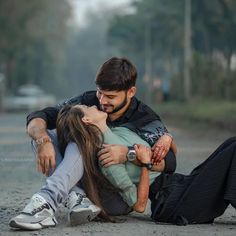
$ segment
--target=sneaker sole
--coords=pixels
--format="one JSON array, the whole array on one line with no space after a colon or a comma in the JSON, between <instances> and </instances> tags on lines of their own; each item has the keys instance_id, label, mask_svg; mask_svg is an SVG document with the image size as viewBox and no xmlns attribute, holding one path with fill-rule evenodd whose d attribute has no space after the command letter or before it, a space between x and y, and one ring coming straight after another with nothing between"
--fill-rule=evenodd
<instances>
[{"instance_id":1,"label":"sneaker sole","mask_svg":"<svg viewBox=\"0 0 236 236\"><path fill-rule=\"evenodd\" d=\"M16 229L31 230L38 230L44 228L51 227L55 227L57 223L56 219L54 218L48 218L42 221L43 222L35 223L20 223L15 220L11 220L9 223L9 226L12 228Z\"/></svg>"},{"instance_id":2,"label":"sneaker sole","mask_svg":"<svg viewBox=\"0 0 236 236\"><path fill-rule=\"evenodd\" d=\"M82 209L84 210L76 211L78 212L74 211L70 212L68 218L69 216L69 221L71 226L75 226L87 223L93 220L100 212L101 211L95 212L94 212L90 209Z\"/></svg>"}]
</instances>

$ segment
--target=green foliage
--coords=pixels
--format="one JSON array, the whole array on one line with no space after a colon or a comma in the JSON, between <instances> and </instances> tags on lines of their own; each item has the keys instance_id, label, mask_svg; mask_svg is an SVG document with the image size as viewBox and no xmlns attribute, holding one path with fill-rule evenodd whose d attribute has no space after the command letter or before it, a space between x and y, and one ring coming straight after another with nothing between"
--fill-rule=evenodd
<instances>
[{"instance_id":1,"label":"green foliage","mask_svg":"<svg viewBox=\"0 0 236 236\"><path fill-rule=\"evenodd\" d=\"M60 80L60 76L59 76L63 59L63 50L66 38L67 22L70 16L71 12L70 6L66 0L43 0L39 1L35 0L27 1L29 0L0 0L0 71L6 75L6 85L8 90L14 91L20 84L27 83L34 83L43 85L46 88L50 88L50 85L55 84Z\"/></svg>"},{"instance_id":2,"label":"green foliage","mask_svg":"<svg viewBox=\"0 0 236 236\"><path fill-rule=\"evenodd\" d=\"M133 58L137 61L141 72L141 77L143 77L146 69L145 64L149 60L149 67L151 63L151 77L159 77L164 81L171 79L171 93L173 98L183 99L183 61L184 39L184 22L185 0L174 1L172 0L140 0L133 3L134 12L130 14L115 16L111 22L108 34L110 45L115 46L129 57ZM203 97L210 98L214 97L235 100L236 88L235 70L230 67L236 47L236 1L232 0L218 0L210 1L200 0L192 1L191 15L192 17L192 49L193 53L191 73L192 83L191 89L193 97ZM151 39L148 43L145 34L147 27L149 30L149 35ZM151 54L148 60L146 53L149 49L147 47L151 49Z\"/></svg>"},{"instance_id":3,"label":"green foliage","mask_svg":"<svg viewBox=\"0 0 236 236\"><path fill-rule=\"evenodd\" d=\"M192 126L205 125L205 127L209 127L209 125L227 129L232 131L236 131L236 107L234 102L225 101L221 100L210 100L196 99L189 103L177 102L164 103L153 106L153 109L157 111L162 117L176 124L176 122L183 125L187 124L188 127Z\"/></svg>"},{"instance_id":4,"label":"green foliage","mask_svg":"<svg viewBox=\"0 0 236 236\"><path fill-rule=\"evenodd\" d=\"M110 44L111 43L117 43L123 51L127 52L132 51L137 51L138 55L144 56L144 49L145 34L144 30L146 27L150 27L151 33L151 46L153 54L153 59L157 56L164 56L170 52L174 54L179 52L183 45L182 39L183 31L182 22L183 24L183 0L177 1L165 0L167 1L159 1L148 0L144 1L139 1L134 4L135 9L135 14L125 15L117 15L111 23L108 34ZM164 48L168 49L168 52L162 49Z\"/></svg>"}]
</instances>

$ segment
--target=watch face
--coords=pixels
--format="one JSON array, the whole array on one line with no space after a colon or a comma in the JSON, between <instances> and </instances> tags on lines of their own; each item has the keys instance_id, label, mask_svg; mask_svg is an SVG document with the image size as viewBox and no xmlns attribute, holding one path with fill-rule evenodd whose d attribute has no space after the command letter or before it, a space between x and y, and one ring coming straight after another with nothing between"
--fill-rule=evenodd
<instances>
[{"instance_id":1,"label":"watch face","mask_svg":"<svg viewBox=\"0 0 236 236\"><path fill-rule=\"evenodd\" d=\"M132 161L136 160L136 154L135 150L129 150L127 154L127 157L128 161Z\"/></svg>"}]
</instances>

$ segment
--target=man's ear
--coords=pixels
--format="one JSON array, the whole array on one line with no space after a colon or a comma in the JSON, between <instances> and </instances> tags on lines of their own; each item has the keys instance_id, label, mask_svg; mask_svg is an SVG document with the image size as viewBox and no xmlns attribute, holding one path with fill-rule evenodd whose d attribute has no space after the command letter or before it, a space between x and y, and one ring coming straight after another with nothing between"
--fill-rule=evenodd
<instances>
[{"instance_id":1,"label":"man's ear","mask_svg":"<svg viewBox=\"0 0 236 236\"><path fill-rule=\"evenodd\" d=\"M133 98L131 97L135 96L136 92L136 87L134 86L132 87L128 90L127 95L129 98Z\"/></svg>"},{"instance_id":2,"label":"man's ear","mask_svg":"<svg viewBox=\"0 0 236 236\"><path fill-rule=\"evenodd\" d=\"M87 124L85 125L91 124L91 119L89 117L83 116L85 117L81 117L83 118L81 119L83 123Z\"/></svg>"}]
</instances>

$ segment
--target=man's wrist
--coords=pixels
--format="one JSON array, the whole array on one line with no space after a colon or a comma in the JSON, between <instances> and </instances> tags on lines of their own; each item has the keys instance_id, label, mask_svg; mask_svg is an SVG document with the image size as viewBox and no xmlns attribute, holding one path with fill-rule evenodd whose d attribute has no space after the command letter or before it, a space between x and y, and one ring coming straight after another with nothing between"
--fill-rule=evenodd
<instances>
[{"instance_id":1,"label":"man's wrist","mask_svg":"<svg viewBox=\"0 0 236 236\"><path fill-rule=\"evenodd\" d=\"M48 136L43 136L43 137L36 139L35 142L37 146L38 147L46 143L52 143L52 139Z\"/></svg>"}]
</instances>

